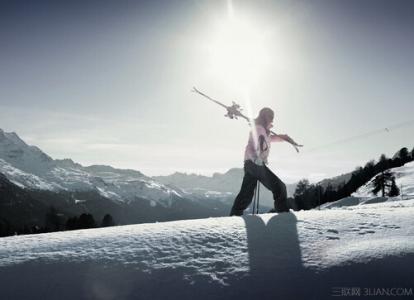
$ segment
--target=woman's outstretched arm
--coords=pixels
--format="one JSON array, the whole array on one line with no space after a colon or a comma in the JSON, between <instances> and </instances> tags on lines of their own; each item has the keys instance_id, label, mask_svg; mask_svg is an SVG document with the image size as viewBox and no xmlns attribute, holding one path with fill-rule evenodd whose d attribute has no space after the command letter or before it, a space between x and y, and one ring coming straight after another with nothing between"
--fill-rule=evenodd
<instances>
[{"instance_id":1,"label":"woman's outstretched arm","mask_svg":"<svg viewBox=\"0 0 414 300\"><path fill-rule=\"evenodd\" d=\"M274 142L281 142L285 141L297 147L301 147L304 145L300 145L292 139L289 135L285 134L272 134L271 137L271 141Z\"/></svg>"}]
</instances>

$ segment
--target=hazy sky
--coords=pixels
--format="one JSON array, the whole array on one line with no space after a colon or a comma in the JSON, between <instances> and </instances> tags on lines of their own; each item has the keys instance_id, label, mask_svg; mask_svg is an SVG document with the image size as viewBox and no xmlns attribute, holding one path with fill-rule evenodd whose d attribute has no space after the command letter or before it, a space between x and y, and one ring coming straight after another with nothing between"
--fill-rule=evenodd
<instances>
[{"instance_id":1,"label":"hazy sky","mask_svg":"<svg viewBox=\"0 0 414 300\"><path fill-rule=\"evenodd\" d=\"M297 154L289 145L281 143L273 144L270 156L270 168L284 180L290 182L306 177L312 181L350 171L383 153L391 155L404 145L412 149L414 122L392 130L394 124L413 120L414 102L414 5L412 1L351 0L345 1L212 1L146 1L104 0L88 1L0 0L0 129L16 132L30 144L36 145L54 158L70 158L82 164L108 164L116 167L137 169L148 175L168 174L178 171L210 175L234 167L241 167L249 129L243 120L235 121L222 117L225 113L222 108L189 91L193 86L228 104L235 100L254 115L265 105L275 109L275 131L289 134L305 146L301 154ZM383 130L375 135L322 147L335 141L377 130L390 126L390 132Z\"/></svg>"}]
</instances>

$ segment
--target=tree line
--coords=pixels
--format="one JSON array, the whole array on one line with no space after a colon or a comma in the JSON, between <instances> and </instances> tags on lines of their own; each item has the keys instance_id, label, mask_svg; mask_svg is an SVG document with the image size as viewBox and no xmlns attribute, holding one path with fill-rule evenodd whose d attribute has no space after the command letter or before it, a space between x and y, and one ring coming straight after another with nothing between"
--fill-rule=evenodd
<instances>
[{"instance_id":1,"label":"tree line","mask_svg":"<svg viewBox=\"0 0 414 300\"><path fill-rule=\"evenodd\" d=\"M395 196L399 194L399 190L395 183L395 177L388 169L402 166L406 163L414 160L414 148L410 151L404 147L398 151L396 155L392 158L387 158L385 154L382 154L377 163L373 160L369 161L364 167L357 167L352 173L350 179L346 182L342 182L336 185L329 183L325 186L318 184L310 184L309 179L304 179L300 180L295 190L293 198L288 199L292 207L296 210L308 210L328 202L333 202L349 196L359 188L367 183L375 177L373 181L372 192L376 194L381 191L381 196Z\"/></svg>"},{"instance_id":2,"label":"tree line","mask_svg":"<svg viewBox=\"0 0 414 300\"><path fill-rule=\"evenodd\" d=\"M24 234L34 234L70 230L86 229L104 227L115 226L116 224L113 218L110 214L106 214L98 224L93 215L89 213L83 213L78 216L73 216L68 218L62 213L57 210L54 206L50 206L45 215L45 221L43 226L35 225L24 225L18 229L14 226L6 219L0 219L0 237Z\"/></svg>"}]
</instances>

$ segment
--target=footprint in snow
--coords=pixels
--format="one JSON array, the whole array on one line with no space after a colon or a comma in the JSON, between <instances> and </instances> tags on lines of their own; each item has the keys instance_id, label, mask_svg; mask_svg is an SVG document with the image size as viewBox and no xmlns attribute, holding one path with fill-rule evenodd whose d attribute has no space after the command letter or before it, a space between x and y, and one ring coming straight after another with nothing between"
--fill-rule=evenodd
<instances>
[{"instance_id":1,"label":"footprint in snow","mask_svg":"<svg viewBox=\"0 0 414 300\"><path fill-rule=\"evenodd\" d=\"M366 231L362 231L358 233L359 235L372 234L376 232L372 230L368 230Z\"/></svg>"},{"instance_id":2,"label":"footprint in snow","mask_svg":"<svg viewBox=\"0 0 414 300\"><path fill-rule=\"evenodd\" d=\"M337 240L341 239L337 236L333 236L329 235L325 237L329 240ZM333 234L331 233L335 234L338 234L339 232L337 230L333 229L328 229L327 232Z\"/></svg>"},{"instance_id":3,"label":"footprint in snow","mask_svg":"<svg viewBox=\"0 0 414 300\"><path fill-rule=\"evenodd\" d=\"M385 228L396 229L402 228L400 226L394 225L390 225L386 224L382 226Z\"/></svg>"}]
</instances>

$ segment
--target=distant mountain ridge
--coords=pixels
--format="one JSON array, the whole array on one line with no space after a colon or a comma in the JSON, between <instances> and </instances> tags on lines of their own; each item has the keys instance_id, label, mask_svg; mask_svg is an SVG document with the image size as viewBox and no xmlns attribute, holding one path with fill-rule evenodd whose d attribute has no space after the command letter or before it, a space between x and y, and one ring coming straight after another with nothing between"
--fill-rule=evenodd
<instances>
[{"instance_id":1,"label":"distant mountain ridge","mask_svg":"<svg viewBox=\"0 0 414 300\"><path fill-rule=\"evenodd\" d=\"M70 159L54 159L35 146L28 145L14 132L8 133L0 129L0 235L3 228L8 228L6 232L12 232L22 226L42 225L47 209L53 206L58 210L60 215L66 218L83 213L93 213L98 219L108 213L112 214L118 224L125 224L184 219L227 215L236 195L239 191L244 172L242 168L232 168L223 174L215 173L211 177L193 174L175 173L171 175L150 177L137 170L119 169L104 165L83 166ZM260 212L266 212L273 204L272 194L263 187L260 193ZM327 185L341 185L348 180L351 173L324 180ZM287 185L289 195L292 195L296 185Z\"/></svg>"},{"instance_id":2,"label":"distant mountain ridge","mask_svg":"<svg viewBox=\"0 0 414 300\"><path fill-rule=\"evenodd\" d=\"M179 173L177 172L169 176L159 176L149 177L138 171L129 169L117 169L110 166L102 165L83 166L70 159L53 159L37 147L28 145L15 132L7 133L0 129L0 172L6 175L11 182L22 188L46 190L55 192L62 191L82 191L95 190L104 197L119 202L128 202L135 201L136 197L150 201L155 201L163 205L168 205L172 195L185 198L202 198L233 199L239 191L244 171L240 168L232 168L223 174L215 173L211 177L200 175ZM262 197L262 204L268 207L273 207L273 200L270 192L263 188ZM295 185L287 185L289 195L293 194Z\"/></svg>"},{"instance_id":3,"label":"distant mountain ridge","mask_svg":"<svg viewBox=\"0 0 414 300\"><path fill-rule=\"evenodd\" d=\"M212 190L220 192L229 192L236 193L240 187L241 181L244 173L242 169L237 168L233 168L222 174L218 173L214 173L211 177L202 175L193 174L189 174L177 172L171 175L165 176L157 176L151 177L154 179L162 183L167 184L173 184L181 188L190 190L195 187L204 189L208 190Z\"/></svg>"},{"instance_id":4,"label":"distant mountain ridge","mask_svg":"<svg viewBox=\"0 0 414 300\"><path fill-rule=\"evenodd\" d=\"M211 177L202 175L181 173L179 172L166 176L154 176L152 178L164 184L178 187L186 192L194 194L202 194L207 195L214 191L221 193L227 193L234 198L240 190L244 174L244 170L241 168L231 168L225 174L218 173L214 173ZM260 203L268 208L273 208L273 194L265 188L260 189ZM292 184L286 184L288 193L288 196L292 196L296 187L296 183Z\"/></svg>"},{"instance_id":5,"label":"distant mountain ridge","mask_svg":"<svg viewBox=\"0 0 414 300\"><path fill-rule=\"evenodd\" d=\"M138 171L130 169L117 169L110 166L102 165L83 166L70 159L53 159L37 147L27 145L15 132L7 133L0 129L0 172L4 173L10 181L23 188L57 191L78 191L95 189L104 196L119 201L134 201L134 195L138 194L142 197L157 201L168 200L172 194L179 196L187 196L194 193L200 197L201 191L207 193L211 192L225 195L237 193L243 176L243 170L235 168L228 171L224 174L216 173L211 177L199 175L189 175L181 173L176 173L170 176L161 176L149 177Z\"/></svg>"},{"instance_id":6,"label":"distant mountain ridge","mask_svg":"<svg viewBox=\"0 0 414 300\"><path fill-rule=\"evenodd\" d=\"M63 223L65 219L85 213L90 213L101 219L105 214L110 213L118 224L125 224L220 216L227 215L230 209L231 201L228 193L209 193L194 194L172 185L166 185L138 171L129 169L117 169L110 166L100 165L84 166L69 159L53 159L37 147L26 144L16 133L0 130L0 234L9 234L15 232L27 232L27 230L21 231L21 227L43 226L48 209L52 206L57 210L62 218Z\"/></svg>"},{"instance_id":7,"label":"distant mountain ridge","mask_svg":"<svg viewBox=\"0 0 414 300\"><path fill-rule=\"evenodd\" d=\"M101 195L116 201L127 202L134 201L137 195L148 200L165 202L170 199L172 194L181 197L180 191L159 183L138 171L132 170L121 170L108 166L98 165L94 165L86 167L72 161L71 159L55 160L46 154L37 147L28 145L13 132L7 133L0 129L0 172L6 175L9 180L15 184L23 188L56 191L76 191L97 190Z\"/></svg>"}]
</instances>

